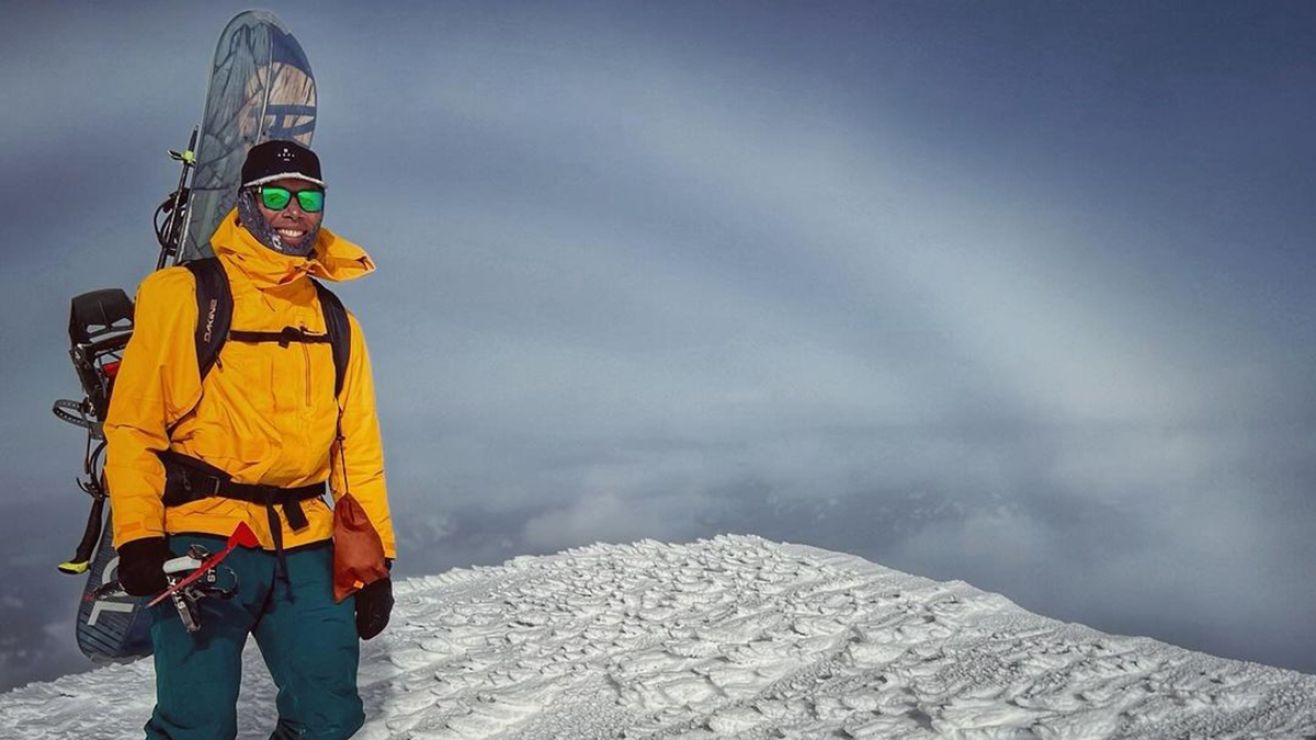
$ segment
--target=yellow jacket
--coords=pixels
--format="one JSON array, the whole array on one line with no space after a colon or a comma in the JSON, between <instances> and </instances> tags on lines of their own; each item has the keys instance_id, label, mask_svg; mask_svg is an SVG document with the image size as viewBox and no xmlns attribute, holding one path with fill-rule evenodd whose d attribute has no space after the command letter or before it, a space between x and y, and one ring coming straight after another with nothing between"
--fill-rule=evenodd
<instances>
[{"instance_id":1,"label":"yellow jacket","mask_svg":"<svg viewBox=\"0 0 1316 740\"><path fill-rule=\"evenodd\" d=\"M333 353L328 343L250 343L227 340L204 382L199 376L194 335L198 315L193 276L185 267L173 267L153 273L141 283L136 300L134 332L124 351L104 429L107 445L105 472L111 500L115 547L136 539L188 532L229 536L241 520L251 527L265 549L275 549L264 505L215 497L171 507L163 506L164 468L156 453L168 449L202 460L229 473L235 482L288 488L329 481L335 503L349 491L379 535L387 558L396 557L383 468L383 456L369 360L360 325L349 313L351 332L350 357L341 393L335 398ZM235 210L224 219L211 242L228 277L233 295L232 330L277 332L290 325L316 334L326 331L315 288L305 275L339 281L361 277L375 268L363 249L321 227L311 259L282 255L261 245L238 221ZM289 548L330 539L333 529L333 511L319 498L301 504L310 525L294 532L282 515L283 545ZM344 439L341 456L334 440L340 406Z\"/></svg>"}]
</instances>

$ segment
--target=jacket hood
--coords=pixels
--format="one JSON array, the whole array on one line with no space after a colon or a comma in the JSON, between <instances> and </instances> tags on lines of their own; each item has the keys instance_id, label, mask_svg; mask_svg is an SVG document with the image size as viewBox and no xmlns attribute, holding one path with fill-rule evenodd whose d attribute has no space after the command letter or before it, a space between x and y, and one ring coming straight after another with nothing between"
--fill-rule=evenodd
<instances>
[{"instance_id":1,"label":"jacket hood","mask_svg":"<svg viewBox=\"0 0 1316 740\"><path fill-rule=\"evenodd\" d=\"M327 228L320 227L312 253L306 257L285 255L265 247L245 228L239 224L236 207L222 221L211 239L212 246L217 256L223 257L257 284L263 286L286 285L307 274L320 278L340 282L356 279L374 271L375 265L365 250L356 244L337 235Z\"/></svg>"}]
</instances>

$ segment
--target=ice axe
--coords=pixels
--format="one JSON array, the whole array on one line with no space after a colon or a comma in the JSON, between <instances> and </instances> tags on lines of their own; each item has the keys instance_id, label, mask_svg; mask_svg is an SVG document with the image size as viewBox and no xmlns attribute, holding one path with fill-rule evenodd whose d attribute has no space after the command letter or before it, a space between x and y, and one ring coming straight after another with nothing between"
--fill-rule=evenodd
<instances>
[{"instance_id":1,"label":"ice axe","mask_svg":"<svg viewBox=\"0 0 1316 740\"><path fill-rule=\"evenodd\" d=\"M197 581L208 571L216 566L232 551L239 545L250 548L258 546L259 542L255 534L245 522L239 522L223 549L206 558L192 573L174 583L148 603L148 606L154 606L175 593Z\"/></svg>"}]
</instances>

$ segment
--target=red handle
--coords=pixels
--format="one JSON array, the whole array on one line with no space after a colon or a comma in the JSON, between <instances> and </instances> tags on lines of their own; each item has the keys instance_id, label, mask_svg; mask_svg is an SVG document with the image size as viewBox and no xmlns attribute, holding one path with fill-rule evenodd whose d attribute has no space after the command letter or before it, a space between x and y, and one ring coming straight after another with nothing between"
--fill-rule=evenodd
<instances>
[{"instance_id":1,"label":"red handle","mask_svg":"<svg viewBox=\"0 0 1316 740\"><path fill-rule=\"evenodd\" d=\"M229 537L225 548L209 557L196 569L190 574L165 590L148 603L148 607L156 605L172 594L200 579L203 575L226 557L233 549L239 545L246 547L254 547L260 544L254 533L245 522L239 522L233 533Z\"/></svg>"}]
</instances>

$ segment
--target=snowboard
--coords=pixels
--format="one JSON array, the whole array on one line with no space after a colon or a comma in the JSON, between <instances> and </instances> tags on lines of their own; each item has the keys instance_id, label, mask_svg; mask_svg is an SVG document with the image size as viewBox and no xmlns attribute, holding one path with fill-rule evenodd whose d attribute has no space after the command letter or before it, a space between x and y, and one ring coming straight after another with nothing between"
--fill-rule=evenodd
<instances>
[{"instance_id":1,"label":"snowboard","mask_svg":"<svg viewBox=\"0 0 1316 740\"><path fill-rule=\"evenodd\" d=\"M273 13L252 9L234 16L220 35L213 61L190 187L186 200L186 218L178 245L178 261L188 261L214 255L208 241L222 219L235 206L241 168L249 147L270 139L291 139L309 147L315 128L317 104L315 80L302 47ZM89 573L78 612L76 631L79 649L95 662L118 662L150 655L148 597L130 597L114 586L119 555L112 546L111 512L106 516L96 551L89 561L64 564L60 570ZM91 389L84 408L98 410L82 414L94 440L106 408L113 377L86 377L118 364L107 358L87 358L78 367L84 389L103 388L101 403L89 403L96 394ZM94 352L97 348L74 339L74 352ZM89 547L95 532L93 527L85 536L80 552ZM101 476L89 460L88 478L95 480Z\"/></svg>"}]
</instances>

